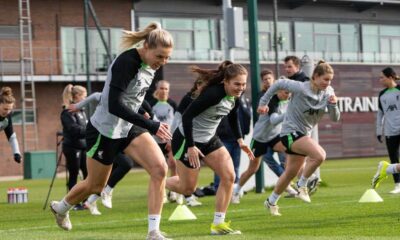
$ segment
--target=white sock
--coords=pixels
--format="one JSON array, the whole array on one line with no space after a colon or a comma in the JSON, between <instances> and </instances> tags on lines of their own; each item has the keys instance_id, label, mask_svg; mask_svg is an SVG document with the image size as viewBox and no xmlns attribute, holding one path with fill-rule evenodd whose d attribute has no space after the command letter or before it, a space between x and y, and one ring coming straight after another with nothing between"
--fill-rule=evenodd
<instances>
[{"instance_id":1,"label":"white sock","mask_svg":"<svg viewBox=\"0 0 400 240\"><path fill-rule=\"evenodd\" d=\"M303 176L305 175L302 175L297 183L298 187L305 187L307 184L308 180L309 179Z\"/></svg>"},{"instance_id":2,"label":"white sock","mask_svg":"<svg viewBox=\"0 0 400 240\"><path fill-rule=\"evenodd\" d=\"M160 225L161 215L148 215L148 232L152 232L151 231L155 230L159 231L160 228L159 227Z\"/></svg>"},{"instance_id":3,"label":"white sock","mask_svg":"<svg viewBox=\"0 0 400 240\"><path fill-rule=\"evenodd\" d=\"M398 173L396 166L398 164L391 164L387 167L386 172L388 174L393 174Z\"/></svg>"},{"instance_id":4,"label":"white sock","mask_svg":"<svg viewBox=\"0 0 400 240\"><path fill-rule=\"evenodd\" d=\"M221 212L216 212L215 211L214 216L213 224L216 225L223 223L225 219L225 213Z\"/></svg>"},{"instance_id":5,"label":"white sock","mask_svg":"<svg viewBox=\"0 0 400 240\"><path fill-rule=\"evenodd\" d=\"M87 200L86 202L90 204L95 203L93 202L97 201L97 199L101 196L97 194L91 194Z\"/></svg>"},{"instance_id":6,"label":"white sock","mask_svg":"<svg viewBox=\"0 0 400 240\"><path fill-rule=\"evenodd\" d=\"M108 185L106 185L106 187L102 190L106 193L109 194L111 194L113 190L113 188Z\"/></svg>"},{"instance_id":7,"label":"white sock","mask_svg":"<svg viewBox=\"0 0 400 240\"><path fill-rule=\"evenodd\" d=\"M269 196L267 200L268 200L268 202L272 205L276 205L278 200L279 200L280 197L281 196L273 191L270 196Z\"/></svg>"},{"instance_id":8,"label":"white sock","mask_svg":"<svg viewBox=\"0 0 400 240\"><path fill-rule=\"evenodd\" d=\"M237 194L240 193L242 187L238 184L234 184L234 187L233 192Z\"/></svg>"},{"instance_id":9,"label":"white sock","mask_svg":"<svg viewBox=\"0 0 400 240\"><path fill-rule=\"evenodd\" d=\"M60 214L64 214L69 211L72 207L72 205L68 203L65 199L65 196L60 202L53 207L56 212Z\"/></svg>"}]
</instances>

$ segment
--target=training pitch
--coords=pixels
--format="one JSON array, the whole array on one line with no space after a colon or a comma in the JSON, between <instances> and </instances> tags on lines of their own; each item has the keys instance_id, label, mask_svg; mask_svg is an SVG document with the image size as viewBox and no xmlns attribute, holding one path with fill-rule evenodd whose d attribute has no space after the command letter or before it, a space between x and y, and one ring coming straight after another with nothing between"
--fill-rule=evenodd
<instances>
[{"instance_id":1,"label":"training pitch","mask_svg":"<svg viewBox=\"0 0 400 240\"><path fill-rule=\"evenodd\" d=\"M227 215L227 220L232 220L232 228L241 230L243 234L238 236L227 236L217 237L209 235L214 209L214 197L205 197L199 199L204 205L190 208L198 219L189 221L167 221L176 206L175 202L165 204L162 217L161 229L174 239L318 239L396 239L399 235L400 210L399 205L400 195L393 195L388 193L394 186L391 176L376 190L385 201L380 203L357 203L361 196L370 186L370 181L376 170L378 162L387 158L366 158L347 160L329 160L323 164L321 170L323 183L315 194L311 196L312 203L308 204L296 199L281 198L279 202L281 217L272 217L264 207L263 202L272 189L267 189L264 194L247 193L238 205L231 205ZM73 226L73 230L69 232L63 231L56 226L54 219L48 208L44 211L42 209L51 180L9 181L0 182L0 239L26 240L61 239L145 239L147 231L147 185L148 177L146 173L140 170L131 172L122 180L113 192L113 209L105 209L98 200L99 211L103 212L101 216L91 216L88 211L71 211L70 215ZM29 190L29 203L11 205L7 203L7 187L26 186ZM66 192L65 179L60 178L55 181L50 199L59 201ZM200 174L200 186L208 185L212 180L212 172L204 166Z\"/></svg>"}]
</instances>

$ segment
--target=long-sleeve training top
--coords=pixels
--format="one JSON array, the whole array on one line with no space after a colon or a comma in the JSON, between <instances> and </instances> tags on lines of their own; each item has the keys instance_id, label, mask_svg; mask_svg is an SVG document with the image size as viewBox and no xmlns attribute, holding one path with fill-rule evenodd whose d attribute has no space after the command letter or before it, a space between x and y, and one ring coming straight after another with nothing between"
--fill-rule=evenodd
<instances>
[{"instance_id":1,"label":"long-sleeve training top","mask_svg":"<svg viewBox=\"0 0 400 240\"><path fill-rule=\"evenodd\" d=\"M279 100L278 96L274 95L268 105L269 109L268 114L260 115L260 116L254 126L253 137L256 141L265 143L270 141L281 133L283 119L288 106L289 100Z\"/></svg>"},{"instance_id":2,"label":"long-sleeve training top","mask_svg":"<svg viewBox=\"0 0 400 240\"><path fill-rule=\"evenodd\" d=\"M187 92L181 100L175 112L173 121L171 125L171 128L172 134L176 129L181 123L182 121L182 115L187 108L192 102L195 98L193 96L192 92Z\"/></svg>"},{"instance_id":3,"label":"long-sleeve training top","mask_svg":"<svg viewBox=\"0 0 400 240\"><path fill-rule=\"evenodd\" d=\"M76 104L76 108L80 110L84 108L88 105L92 103L97 105L100 101L102 93L100 92L94 92L86 98ZM152 111L150 104L145 100L143 100L142 104L138 111L141 114L147 113L150 115L150 119L153 119L154 114Z\"/></svg>"},{"instance_id":4,"label":"long-sleeve training top","mask_svg":"<svg viewBox=\"0 0 400 240\"><path fill-rule=\"evenodd\" d=\"M239 122L237 112L239 100L231 96L227 96L223 84L218 84L207 87L190 105L183 114L182 118L182 122L179 129L184 136L189 147L194 146L194 142L207 143L215 134L218 126L222 118L227 115L233 131L237 139L242 138L242 134L239 126Z\"/></svg>"},{"instance_id":5,"label":"long-sleeve training top","mask_svg":"<svg viewBox=\"0 0 400 240\"><path fill-rule=\"evenodd\" d=\"M382 135L382 125L384 125L384 136L395 136L400 135L400 85L395 86L397 87L391 88L387 88L383 90L379 93L378 104L379 108L377 113L376 132L377 135Z\"/></svg>"},{"instance_id":6,"label":"long-sleeve training top","mask_svg":"<svg viewBox=\"0 0 400 240\"><path fill-rule=\"evenodd\" d=\"M328 100L330 96L334 95L334 89L329 85L326 90L319 90L315 92L311 89L310 81L304 82L299 82L287 79L281 79L272 85L260 100L259 106L263 106L267 105L274 94L281 89L286 90L292 93L291 99L282 125L281 136L287 135L296 131L300 132L306 135L309 135L311 130L318 122L321 119L327 108L331 121L339 121L340 113L337 104L330 104Z\"/></svg>"},{"instance_id":7,"label":"long-sleeve training top","mask_svg":"<svg viewBox=\"0 0 400 240\"><path fill-rule=\"evenodd\" d=\"M20 152L17 138L15 133L13 130L12 117L12 113L11 113L5 117L0 117L0 131L4 131L12 149L14 155L15 154L20 154Z\"/></svg>"},{"instance_id":8,"label":"long-sleeve training top","mask_svg":"<svg viewBox=\"0 0 400 240\"><path fill-rule=\"evenodd\" d=\"M172 125L174 117L174 114L177 107L176 103L171 99L166 100L168 101L162 101L160 100L150 103L153 112L158 121L168 124L170 126ZM163 140L156 136L154 136L154 140L155 139L157 143L165 143L168 141Z\"/></svg>"},{"instance_id":9,"label":"long-sleeve training top","mask_svg":"<svg viewBox=\"0 0 400 240\"><path fill-rule=\"evenodd\" d=\"M127 137L129 131L133 124L147 129L151 133L155 135L160 125L159 122L145 119L138 111L144 99L144 97L154 77L155 70L151 69L148 65L144 64L141 59L137 49L133 48L122 53L112 63L108 71L107 78L102 93L100 101L91 119L92 125L103 135L109 138L115 139Z\"/></svg>"},{"instance_id":10,"label":"long-sleeve training top","mask_svg":"<svg viewBox=\"0 0 400 240\"><path fill-rule=\"evenodd\" d=\"M73 148L80 149L86 149L86 140L85 138L86 134L86 130L87 118L85 113L82 109L76 112L69 112L64 106L60 118L62 123L63 129L63 145L69 146Z\"/></svg>"}]
</instances>

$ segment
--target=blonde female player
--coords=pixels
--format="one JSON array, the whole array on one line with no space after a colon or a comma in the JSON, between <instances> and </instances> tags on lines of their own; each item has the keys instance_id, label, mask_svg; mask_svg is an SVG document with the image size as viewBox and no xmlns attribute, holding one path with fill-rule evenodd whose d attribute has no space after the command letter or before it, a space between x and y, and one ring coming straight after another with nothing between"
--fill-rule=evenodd
<instances>
[{"instance_id":1,"label":"blonde female player","mask_svg":"<svg viewBox=\"0 0 400 240\"><path fill-rule=\"evenodd\" d=\"M271 86L265 94L260 100L258 112L264 115L268 110L268 104L273 95L280 89L284 89L290 91L292 95L282 126L281 135L281 141L286 148L287 155L287 159L285 171L280 177L272 193L265 201L265 206L270 209L271 215L280 216L278 209L277 202L280 196L290 183L291 180L296 176L308 156L307 161L301 176L297 184L299 193L297 197L306 202L311 202L307 188L307 181L317 167L319 167L326 158L326 152L321 146L310 137L310 131L315 126L325 113L327 107L331 120L338 121L340 117L340 113L337 104L337 99L333 89L330 85L334 75L333 67L321 60L317 65L313 72L311 81L301 82L285 79L281 79Z\"/></svg>"},{"instance_id":2,"label":"blonde female player","mask_svg":"<svg viewBox=\"0 0 400 240\"><path fill-rule=\"evenodd\" d=\"M119 55L110 66L100 102L96 109L87 126L86 136L87 144L87 155L88 177L79 183L59 202L55 201L51 202L51 209L55 216L57 224L64 230L72 230L68 212L71 206L83 200L93 193L100 193L104 187L110 174L114 157L122 152L141 165L150 175L148 194L148 239L166 239L161 233L159 229L167 168L163 154L151 134L156 135L162 139L170 140L171 136L168 125L147 119L137 112L152 81L156 70L166 64L172 53L173 43L172 37L167 31L162 29L159 23L150 23L144 30L137 32L126 31L121 44L126 50ZM136 47L138 43L142 43L142 47Z\"/></svg>"}]
</instances>

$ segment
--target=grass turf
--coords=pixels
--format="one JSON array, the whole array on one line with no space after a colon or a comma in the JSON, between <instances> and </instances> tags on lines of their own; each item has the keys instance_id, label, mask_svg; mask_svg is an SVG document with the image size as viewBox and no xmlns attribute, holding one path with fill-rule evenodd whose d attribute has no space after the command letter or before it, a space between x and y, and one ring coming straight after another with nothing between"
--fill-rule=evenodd
<instances>
[{"instance_id":1,"label":"grass turf","mask_svg":"<svg viewBox=\"0 0 400 240\"><path fill-rule=\"evenodd\" d=\"M222 236L217 238L226 239L368 239L394 239L398 234L398 229L400 219L398 205L399 195L392 195L388 193L393 187L393 181L391 177L380 185L378 192L383 199L384 203L357 203L361 196L370 186L370 180L375 172L379 158L367 158L365 159L337 160L331 160L324 163L321 169L322 177L325 182L312 197L312 204L306 204L297 199L281 198L279 202L281 217L271 217L263 206L263 202L272 189L267 189L266 193L260 194L250 192L241 200L241 204L230 206L227 216L227 220L232 220L232 228L241 230L243 234L236 236ZM44 212L42 208L51 180L39 180L0 182L0 239L21 239L25 240L38 239L89 239L145 239L147 231L147 183L149 178L144 171L136 171L128 174L118 185L114 192L113 199L113 209L105 209L98 200L99 209L103 214L99 216L91 216L88 211L71 211L70 215L73 225L73 230L69 232L63 231L57 227L48 206ZM193 221L166 221L176 206L174 203L165 204L162 217L161 229L174 239L215 239L209 233L214 210L214 197L205 197L199 199L204 205L191 208L198 219ZM29 203L12 205L6 203L6 193L7 187L26 186L29 190ZM55 181L50 199L59 200L65 193L65 179L61 178ZM212 172L207 168L202 168L200 175L200 186L208 185L212 178Z\"/></svg>"}]
</instances>

